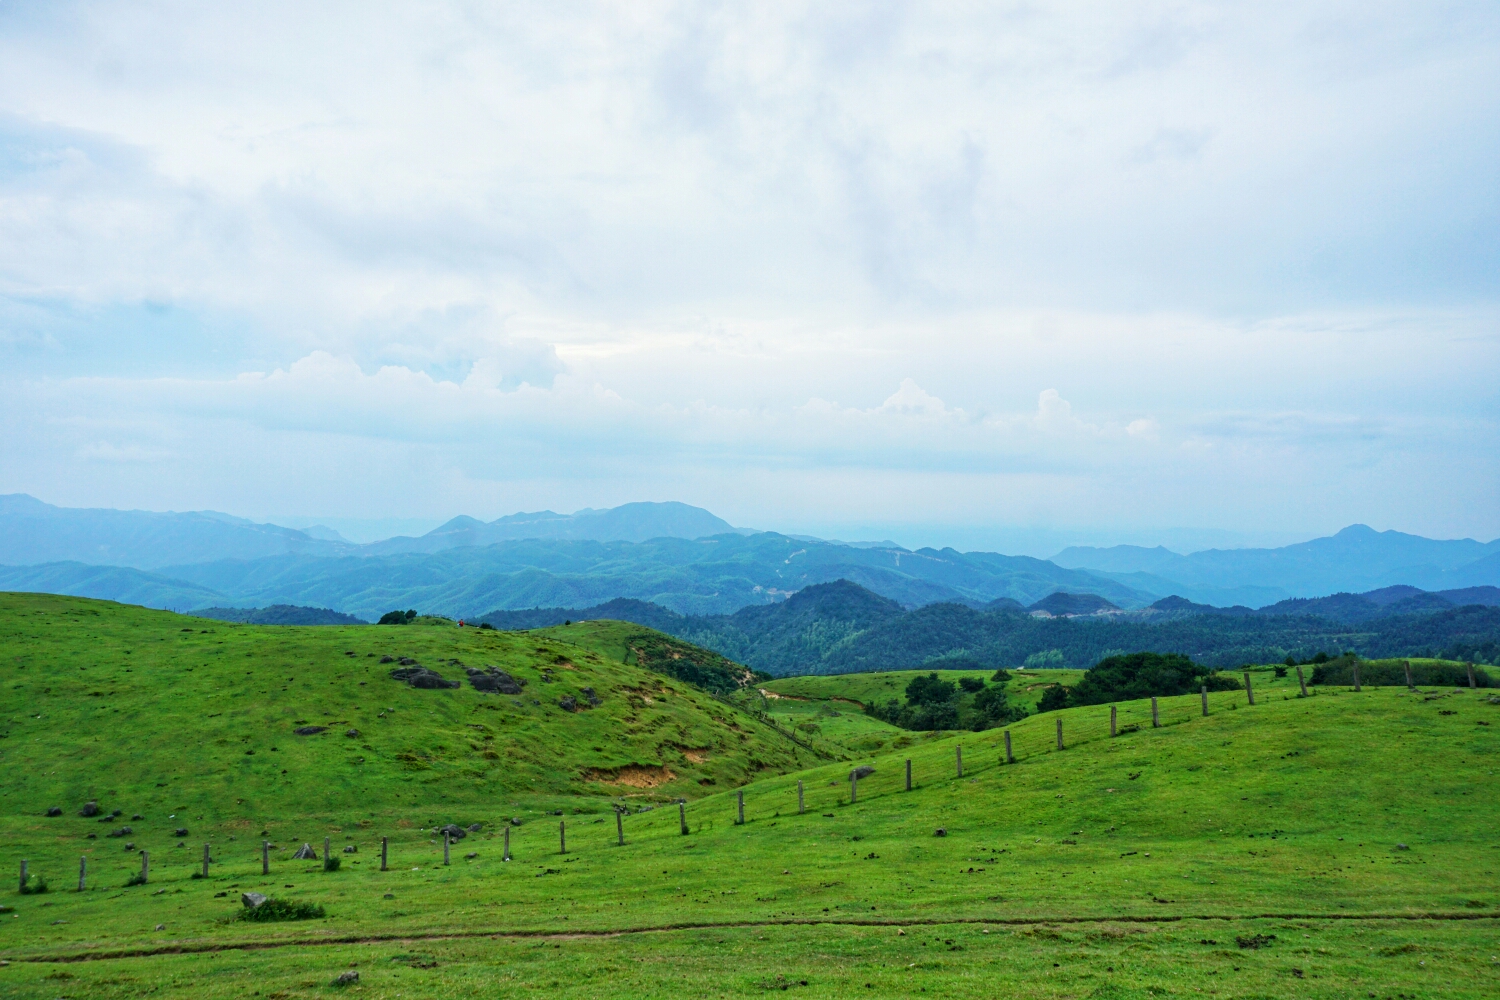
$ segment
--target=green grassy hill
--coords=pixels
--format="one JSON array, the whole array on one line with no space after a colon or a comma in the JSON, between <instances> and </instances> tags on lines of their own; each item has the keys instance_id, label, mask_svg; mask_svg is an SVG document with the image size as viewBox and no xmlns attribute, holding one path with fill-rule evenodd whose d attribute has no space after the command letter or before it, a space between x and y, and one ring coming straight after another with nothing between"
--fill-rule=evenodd
<instances>
[{"instance_id":1,"label":"green grassy hill","mask_svg":"<svg viewBox=\"0 0 1500 1000\"><path fill-rule=\"evenodd\" d=\"M581 717L486 709L473 691L388 690L374 653L399 646L432 667L443 657L530 671L526 695L580 683L677 684L551 635L474 633L435 626L361 630L367 648L339 629L234 628L81 601L6 597L0 851L11 871L22 856L53 885L46 895L0 894L0 994L18 997L94 996L239 997L548 995L569 997L740 996L787 989L808 996L1240 997L1487 997L1495 991L1500 849L1500 698L1466 689L1324 688L1300 699L1295 679L1255 673L1256 706L1240 692L1213 694L1204 718L1196 696L1161 700L1159 729L1146 702L1117 705L1119 735L1109 736L1107 705L1033 716L1009 727L1016 764L1003 762L1003 731L957 734L855 759L874 768L850 803L849 762L758 773L743 761L776 745L718 701L684 690L635 708L636 725L670 708L729 748L713 786L690 784L686 837L671 804L623 817L626 845L617 847L615 825L604 787L571 775L597 751L565 729ZM482 719L500 743L536 758L511 769L440 760L444 781L382 763L379 782L350 762L358 738L324 734L296 743L285 727L323 712L391 740L366 739L380 754L442 740ZM326 906L321 920L264 924L235 920L241 890ZM287 847L324 838L357 848L338 872L289 859ZM138 856L102 834L125 822L153 853L151 883L125 888ZM455 848L450 866L427 829L436 818L487 822ZM75 816L77 799L91 793L126 816L104 824ZM505 863L496 821L527 808ZM261 829L278 845L270 877L260 875ZM205 840L217 859L208 879L191 878ZM71 892L80 855L90 857L90 890ZM234 740L274 730L251 757ZM391 837L391 871L378 871L379 837ZM359 971L358 987L330 987L337 973ZM568 853L560 853L557 823L566 821ZM915 788L904 790L905 760L911 759ZM40 815L57 798L65 816Z\"/></svg>"}]
</instances>

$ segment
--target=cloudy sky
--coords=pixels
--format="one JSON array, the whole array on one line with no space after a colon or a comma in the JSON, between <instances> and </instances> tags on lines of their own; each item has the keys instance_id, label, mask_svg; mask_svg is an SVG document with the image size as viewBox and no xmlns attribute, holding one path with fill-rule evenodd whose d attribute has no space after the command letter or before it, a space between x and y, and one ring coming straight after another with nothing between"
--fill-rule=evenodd
<instances>
[{"instance_id":1,"label":"cloudy sky","mask_svg":"<svg viewBox=\"0 0 1500 1000\"><path fill-rule=\"evenodd\" d=\"M742 526L1046 554L1068 541L1200 544L1295 541L1357 522L1444 537L1500 535L1500 14L1492 2L811 4L360 3L0 3L0 489L67 505L220 510L260 518L329 520L350 530L671 498L705 506Z\"/></svg>"}]
</instances>

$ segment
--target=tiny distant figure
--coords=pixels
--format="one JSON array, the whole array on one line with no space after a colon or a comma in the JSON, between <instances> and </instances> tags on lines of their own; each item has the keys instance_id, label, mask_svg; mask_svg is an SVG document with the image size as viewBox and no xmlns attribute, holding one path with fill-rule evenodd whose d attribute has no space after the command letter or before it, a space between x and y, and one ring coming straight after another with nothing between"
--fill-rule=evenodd
<instances>
[{"instance_id":1,"label":"tiny distant figure","mask_svg":"<svg viewBox=\"0 0 1500 1000\"><path fill-rule=\"evenodd\" d=\"M459 619L458 622L458 627L460 628L464 627L464 623L463 619Z\"/></svg>"}]
</instances>

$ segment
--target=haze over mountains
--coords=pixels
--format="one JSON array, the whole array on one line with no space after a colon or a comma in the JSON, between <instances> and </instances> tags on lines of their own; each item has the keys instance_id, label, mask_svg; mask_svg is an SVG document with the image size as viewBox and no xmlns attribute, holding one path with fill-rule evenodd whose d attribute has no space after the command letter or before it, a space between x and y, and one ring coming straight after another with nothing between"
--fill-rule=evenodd
<instances>
[{"instance_id":1,"label":"haze over mountains","mask_svg":"<svg viewBox=\"0 0 1500 1000\"><path fill-rule=\"evenodd\" d=\"M647 601L683 615L726 615L747 607L773 604L810 585L846 579L906 609L945 601L983 610L1030 607L1054 594L1092 595L1120 610L1140 610L1172 594L1198 605L1259 607L1282 601L1406 585L1439 592L1500 584L1500 542L1440 541L1355 525L1333 536L1275 549L1210 550L1187 555L1142 547L1070 548L1051 560L948 549L907 549L891 544L848 544L736 528L708 511L680 503L633 503L607 510L518 514L487 522L460 516L424 535L356 545L329 531L292 529L212 512L169 513L62 508L19 494L0 497L0 589L49 591L183 610L211 607L313 606L372 620L396 607L460 616L522 608L588 608L619 598ZM1055 598L1060 614L1079 599Z\"/></svg>"}]
</instances>

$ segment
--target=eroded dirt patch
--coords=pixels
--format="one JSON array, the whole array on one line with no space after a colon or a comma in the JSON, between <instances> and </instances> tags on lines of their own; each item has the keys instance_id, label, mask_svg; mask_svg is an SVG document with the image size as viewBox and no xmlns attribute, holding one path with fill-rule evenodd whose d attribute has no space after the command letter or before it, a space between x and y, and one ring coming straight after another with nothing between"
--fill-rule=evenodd
<instances>
[{"instance_id":1,"label":"eroded dirt patch","mask_svg":"<svg viewBox=\"0 0 1500 1000\"><path fill-rule=\"evenodd\" d=\"M631 764L616 768L589 769L583 772L583 780L635 788L653 788L676 779L676 774L668 768L658 765L647 765Z\"/></svg>"}]
</instances>

